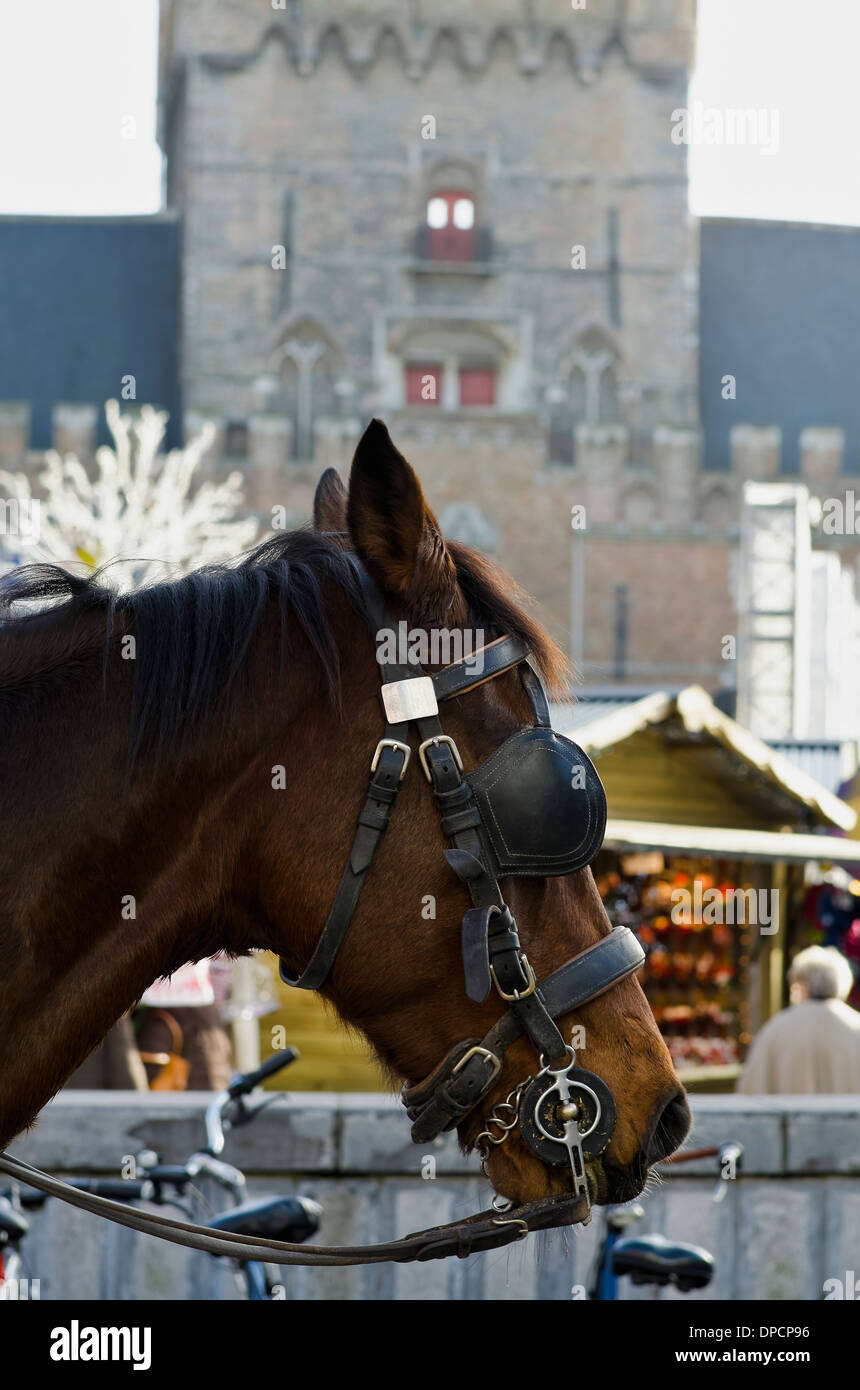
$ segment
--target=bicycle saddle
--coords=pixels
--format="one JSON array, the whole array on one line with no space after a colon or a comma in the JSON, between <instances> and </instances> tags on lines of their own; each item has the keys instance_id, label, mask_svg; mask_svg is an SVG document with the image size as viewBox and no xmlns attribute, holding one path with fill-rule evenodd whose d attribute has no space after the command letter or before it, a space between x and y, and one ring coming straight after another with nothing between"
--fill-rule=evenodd
<instances>
[{"instance_id":1,"label":"bicycle saddle","mask_svg":"<svg viewBox=\"0 0 860 1390\"><path fill-rule=\"evenodd\" d=\"M706 1287L711 1281L714 1271L714 1257L702 1247L688 1243L671 1241L659 1233L625 1238L614 1245L611 1252L612 1270L616 1276L629 1275L634 1284L676 1285L683 1292Z\"/></svg>"},{"instance_id":2,"label":"bicycle saddle","mask_svg":"<svg viewBox=\"0 0 860 1390\"><path fill-rule=\"evenodd\" d=\"M322 1214L321 1206L311 1199L302 1197L269 1197L245 1203L215 1216L208 1224L212 1229L250 1237L280 1240L296 1243L303 1241L318 1230Z\"/></svg>"}]
</instances>

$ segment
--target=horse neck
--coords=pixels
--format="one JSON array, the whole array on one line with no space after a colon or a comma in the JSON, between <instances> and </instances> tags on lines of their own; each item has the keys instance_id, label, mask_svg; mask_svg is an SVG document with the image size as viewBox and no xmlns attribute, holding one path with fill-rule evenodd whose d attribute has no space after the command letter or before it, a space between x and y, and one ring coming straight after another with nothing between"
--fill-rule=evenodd
<instances>
[{"instance_id":1,"label":"horse neck","mask_svg":"<svg viewBox=\"0 0 860 1390\"><path fill-rule=\"evenodd\" d=\"M205 729L188 751L145 763L129 788L125 782L132 662L112 662L106 695L102 691L102 652L95 650L55 680L55 687L29 711L17 709L14 731L0 743L4 793L0 816L0 1091L0 1147L26 1125L155 978L219 950L245 951L255 944L251 908L231 898L235 867L247 838L256 747L272 711L256 689L254 710L241 708L227 739L207 740ZM266 657L266 631L261 633L259 660L267 670L278 669L277 658ZM290 718L288 702L282 699L277 717ZM299 700L301 681L290 680Z\"/></svg>"}]
</instances>

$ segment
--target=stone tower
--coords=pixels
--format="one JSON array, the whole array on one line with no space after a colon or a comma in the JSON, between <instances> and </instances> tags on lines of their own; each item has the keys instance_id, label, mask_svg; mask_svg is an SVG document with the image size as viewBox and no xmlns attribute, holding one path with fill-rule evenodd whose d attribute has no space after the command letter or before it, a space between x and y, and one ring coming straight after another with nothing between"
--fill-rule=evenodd
<instances>
[{"instance_id":1,"label":"stone tower","mask_svg":"<svg viewBox=\"0 0 860 1390\"><path fill-rule=\"evenodd\" d=\"M699 504L697 414L697 238L687 211L686 148L670 140L672 110L684 105L694 42L695 0L364 0L160 0L160 135L168 161L168 204L183 216L183 392L188 414L218 418L223 458L244 461L260 514L278 502L303 521L321 465L346 466L363 420L380 413L417 467L447 532L498 552L518 579L541 600L553 631L594 675L611 674L613 593L654 568L646 549L626 571L630 529L656 541L668 531L687 540ZM585 506L589 550L584 570L571 529L571 507Z\"/></svg>"}]
</instances>

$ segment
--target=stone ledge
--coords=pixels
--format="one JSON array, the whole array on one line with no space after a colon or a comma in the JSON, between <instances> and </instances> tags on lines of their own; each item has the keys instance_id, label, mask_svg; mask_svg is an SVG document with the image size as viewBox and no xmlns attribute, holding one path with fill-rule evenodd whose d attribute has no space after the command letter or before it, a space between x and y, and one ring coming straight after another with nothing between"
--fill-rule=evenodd
<instances>
[{"instance_id":1,"label":"stone ledge","mask_svg":"<svg viewBox=\"0 0 860 1390\"><path fill-rule=\"evenodd\" d=\"M252 1173L378 1174L416 1176L425 1157L434 1157L437 1173L461 1177L478 1172L476 1157L463 1157L452 1134L424 1146L411 1144L408 1121L396 1096L379 1093L302 1093L280 1096L251 1125L228 1135L226 1157ZM15 1156L48 1170L116 1173L123 1157L151 1146L168 1161L181 1161L204 1143L203 1117L209 1093L149 1094L76 1091L62 1093L44 1109L36 1127L11 1146ZM744 1175L795 1177L860 1174L860 1097L757 1097L729 1095L692 1097L694 1125L687 1147L693 1150L735 1139L744 1144ZM678 1177L702 1178L714 1175L714 1159L696 1160L674 1170Z\"/></svg>"}]
</instances>

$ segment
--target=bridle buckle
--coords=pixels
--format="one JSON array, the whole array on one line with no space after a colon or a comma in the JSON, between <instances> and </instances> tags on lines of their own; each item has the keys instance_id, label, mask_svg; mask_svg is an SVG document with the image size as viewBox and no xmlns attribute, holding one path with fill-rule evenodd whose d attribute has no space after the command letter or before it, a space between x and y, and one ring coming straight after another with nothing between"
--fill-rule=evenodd
<instances>
[{"instance_id":1,"label":"bridle buckle","mask_svg":"<svg viewBox=\"0 0 860 1390\"><path fill-rule=\"evenodd\" d=\"M463 762L455 741L449 735L441 734L431 737L420 744L418 751L419 759L427 780L432 783L432 774L428 764L425 750L429 747L444 744L449 747L459 773L463 771Z\"/></svg>"},{"instance_id":2,"label":"bridle buckle","mask_svg":"<svg viewBox=\"0 0 860 1390\"><path fill-rule=\"evenodd\" d=\"M378 741L371 763L371 774L376 771L381 756L382 750L386 747L401 751L404 755L404 760L398 781L403 782L409 763L412 751L409 745L395 739L384 738Z\"/></svg>"},{"instance_id":3,"label":"bridle buckle","mask_svg":"<svg viewBox=\"0 0 860 1390\"><path fill-rule=\"evenodd\" d=\"M488 1085L495 1081L502 1071L502 1062L491 1050L476 1044L468 1050L452 1069L451 1078L457 1075L469 1060L476 1055L480 1055L491 1064L492 1074Z\"/></svg>"},{"instance_id":4,"label":"bridle buckle","mask_svg":"<svg viewBox=\"0 0 860 1390\"><path fill-rule=\"evenodd\" d=\"M489 967L494 984L501 998L506 1002L516 1002L530 997L535 991L537 983L535 973L523 950L518 955L520 965L526 978L529 982L527 988L522 991L515 990L510 993L506 993L499 983L492 962Z\"/></svg>"}]
</instances>

